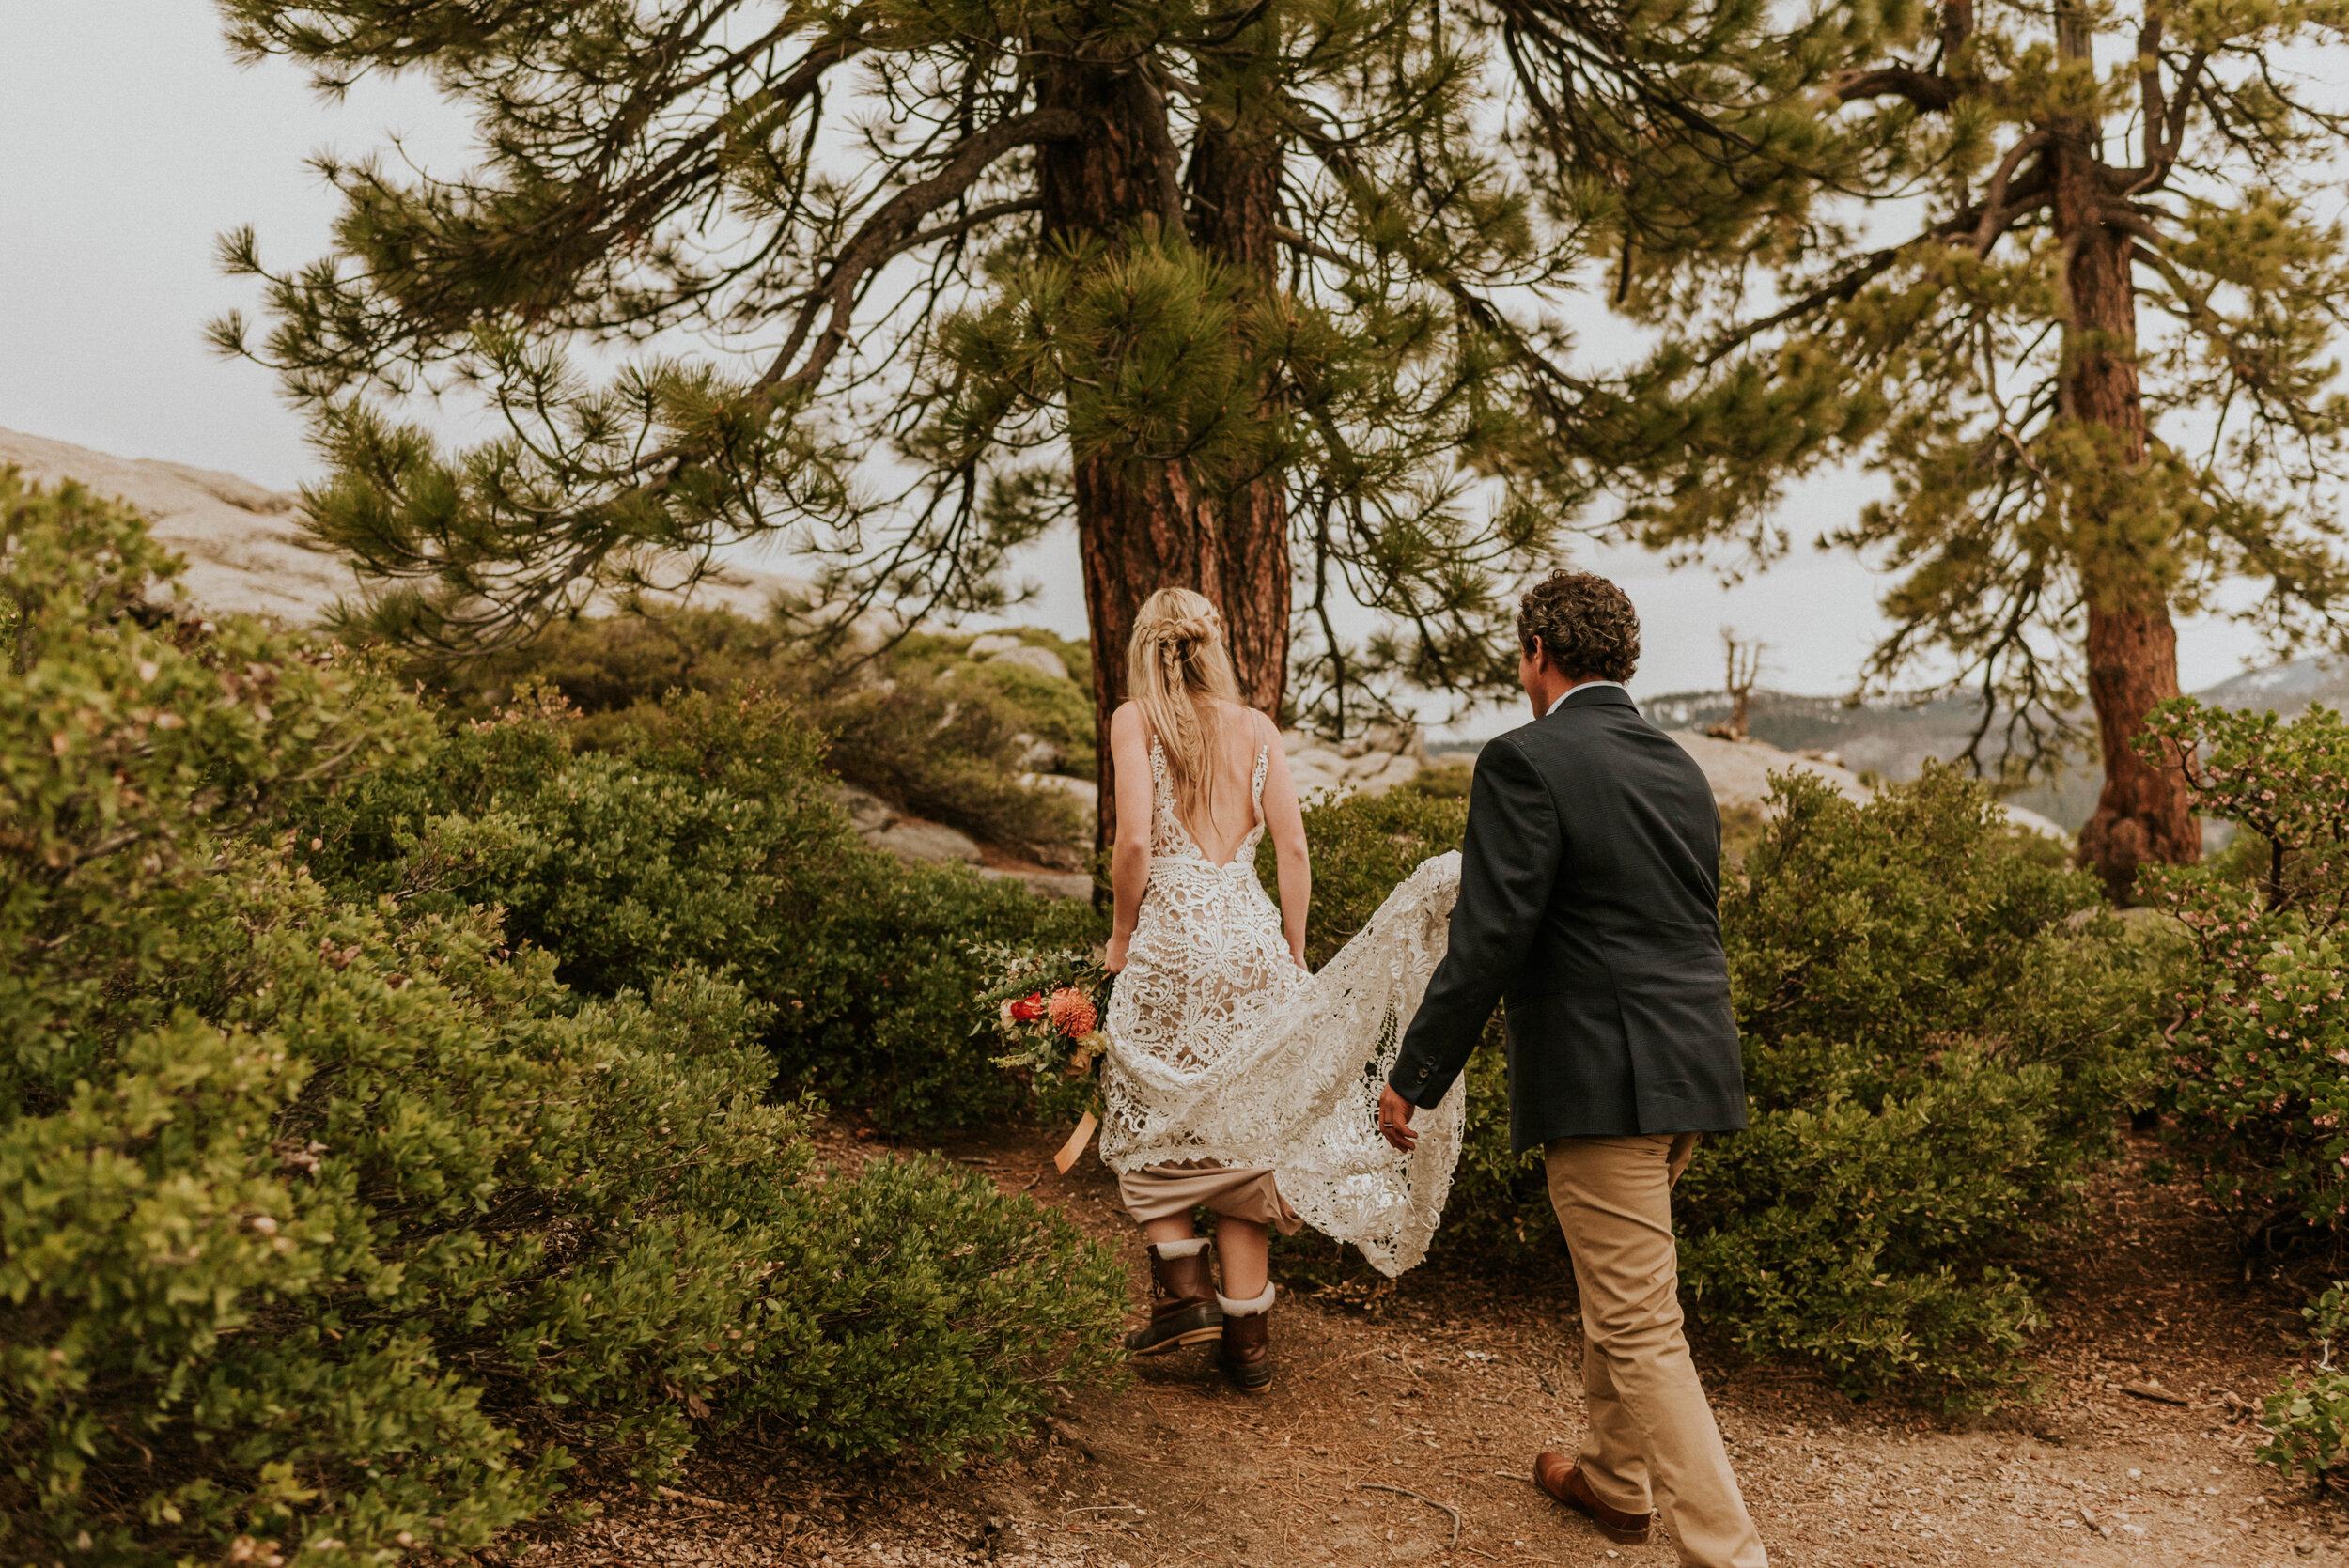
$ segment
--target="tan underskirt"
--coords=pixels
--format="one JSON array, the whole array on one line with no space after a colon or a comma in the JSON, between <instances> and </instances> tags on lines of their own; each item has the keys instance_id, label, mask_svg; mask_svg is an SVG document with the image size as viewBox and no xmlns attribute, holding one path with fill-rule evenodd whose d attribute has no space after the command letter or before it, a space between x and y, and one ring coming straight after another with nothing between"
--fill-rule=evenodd
<instances>
[{"instance_id":1,"label":"tan underskirt","mask_svg":"<svg viewBox=\"0 0 2349 1568\"><path fill-rule=\"evenodd\" d=\"M1139 1172L1117 1175L1121 1202L1137 1224L1187 1214L1200 1205L1227 1218L1268 1225L1288 1235L1302 1228L1302 1221L1278 1189L1272 1167L1230 1167L1199 1160L1147 1166Z\"/></svg>"}]
</instances>

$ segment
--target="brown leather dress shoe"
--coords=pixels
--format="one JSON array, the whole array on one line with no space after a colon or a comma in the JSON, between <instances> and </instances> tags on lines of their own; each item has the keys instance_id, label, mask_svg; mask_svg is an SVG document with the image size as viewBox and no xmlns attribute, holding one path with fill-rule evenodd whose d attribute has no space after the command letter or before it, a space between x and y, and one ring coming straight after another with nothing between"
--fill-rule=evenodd
<instances>
[{"instance_id":1,"label":"brown leather dress shoe","mask_svg":"<svg viewBox=\"0 0 2349 1568\"><path fill-rule=\"evenodd\" d=\"M1604 1504L1595 1498L1575 1462L1555 1452L1542 1452L1534 1460L1533 1474L1537 1484L1554 1499L1590 1517L1609 1539L1621 1545L1642 1545L1649 1542L1654 1514L1639 1514L1626 1513Z\"/></svg>"},{"instance_id":2,"label":"brown leather dress shoe","mask_svg":"<svg viewBox=\"0 0 2349 1568\"><path fill-rule=\"evenodd\" d=\"M1152 1270L1151 1322L1127 1335L1125 1343L1130 1354L1140 1356L1161 1355L1184 1346L1222 1337L1224 1320L1211 1282L1206 1250L1203 1250L1183 1257L1164 1257L1154 1245L1148 1249Z\"/></svg>"}]
</instances>

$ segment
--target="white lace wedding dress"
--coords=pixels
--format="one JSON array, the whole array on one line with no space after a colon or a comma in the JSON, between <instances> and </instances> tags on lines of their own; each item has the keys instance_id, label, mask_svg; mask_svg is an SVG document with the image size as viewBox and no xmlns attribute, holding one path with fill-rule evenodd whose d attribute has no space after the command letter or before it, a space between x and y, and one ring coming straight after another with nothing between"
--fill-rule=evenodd
<instances>
[{"instance_id":1,"label":"white lace wedding dress","mask_svg":"<svg viewBox=\"0 0 2349 1568\"><path fill-rule=\"evenodd\" d=\"M1177 816L1163 752L1154 741L1150 755L1154 797L1149 878L1128 955L1108 1008L1101 1157L1121 1175L1188 1161L1274 1168L1279 1189L1306 1223L1361 1250L1380 1272L1392 1276L1421 1261L1439 1219L1462 1140L1464 1090L1413 1118L1420 1141L1408 1157L1392 1149L1377 1131L1377 1101L1407 1025L1444 949L1460 871L1456 851L1424 861L1330 963L1310 976L1293 962L1277 910L1254 874L1269 748L1260 747L1250 785L1256 823L1226 864L1209 862Z\"/></svg>"}]
</instances>

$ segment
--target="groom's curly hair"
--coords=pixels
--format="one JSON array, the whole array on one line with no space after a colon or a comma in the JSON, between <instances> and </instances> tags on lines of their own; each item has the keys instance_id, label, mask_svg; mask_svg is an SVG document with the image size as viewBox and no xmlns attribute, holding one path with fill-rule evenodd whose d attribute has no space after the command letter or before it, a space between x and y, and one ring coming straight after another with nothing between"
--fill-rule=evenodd
<instances>
[{"instance_id":1,"label":"groom's curly hair","mask_svg":"<svg viewBox=\"0 0 2349 1568\"><path fill-rule=\"evenodd\" d=\"M1628 598L1610 581L1593 573L1560 569L1524 594L1517 619L1520 646L1530 653L1537 637L1554 667L1563 673L1607 680L1628 681L1635 671L1641 649L1639 618Z\"/></svg>"}]
</instances>

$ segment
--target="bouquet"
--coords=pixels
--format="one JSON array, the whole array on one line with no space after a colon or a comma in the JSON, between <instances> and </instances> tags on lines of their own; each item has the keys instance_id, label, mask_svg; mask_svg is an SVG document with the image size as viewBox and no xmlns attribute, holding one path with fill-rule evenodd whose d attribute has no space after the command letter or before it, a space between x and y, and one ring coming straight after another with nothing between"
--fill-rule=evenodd
<instances>
[{"instance_id":1,"label":"bouquet","mask_svg":"<svg viewBox=\"0 0 2349 1568\"><path fill-rule=\"evenodd\" d=\"M1085 950L1029 952L998 946L985 951L990 966L1002 977L977 999L1004 1050L993 1058L997 1065L1027 1071L1038 1079L1054 1076L1073 1079L1087 1075L1108 1043L1101 1026L1112 979L1099 958Z\"/></svg>"}]
</instances>

